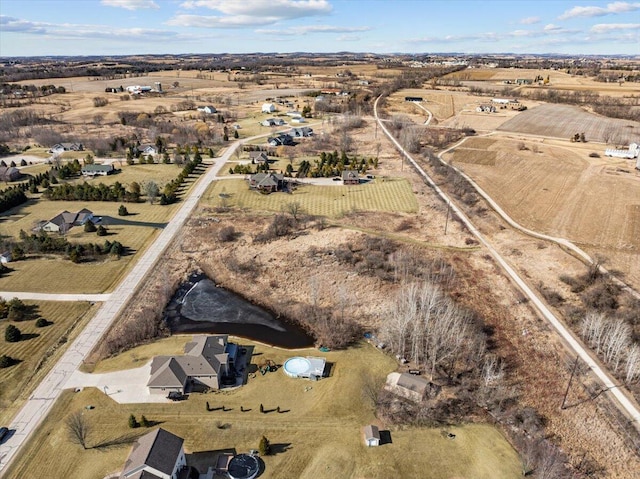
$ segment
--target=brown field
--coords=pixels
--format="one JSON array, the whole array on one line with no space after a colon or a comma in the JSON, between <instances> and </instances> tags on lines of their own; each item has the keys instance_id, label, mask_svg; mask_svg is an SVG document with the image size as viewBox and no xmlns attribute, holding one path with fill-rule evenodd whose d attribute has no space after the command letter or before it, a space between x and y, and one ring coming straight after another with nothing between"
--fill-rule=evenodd
<instances>
[{"instance_id":1,"label":"brown field","mask_svg":"<svg viewBox=\"0 0 640 479\"><path fill-rule=\"evenodd\" d=\"M363 371L380 379L395 368L396 361L365 343L348 350L327 353L326 357L333 365L331 377L315 383L288 378L280 371L250 378L247 385L237 390L205 394L194 394L186 401L173 404L148 404L118 405L98 390L88 389L80 393L67 392L59 399L47 422L43 424L9 470L9 477L38 477L39 471L46 470L50 479L81 477L85 479L102 479L106 474L120 470L130 450L130 442L123 445L84 450L68 441L63 419L72 411L81 410L93 428L88 441L90 446L119 437L145 433L145 429L131 430L127 427L128 414L143 415L184 438L186 452L203 454L230 448L242 453L255 448L264 434L276 448L277 454L264 457L265 471L260 477L267 478L367 477L385 479L391 477L422 477L428 479L463 477L506 479L518 476L521 470L520 458L500 433L490 425L451 426L446 428L457 436L454 440L444 438L441 429L419 428L391 428L392 444L369 449L362 444L361 427L376 420L370 407L363 402L361 391ZM262 353L255 361L267 357L280 364L292 353L256 344L256 352ZM261 402L267 410L279 407L288 413L259 414ZM228 411L206 412L205 401L213 407L225 406ZM318 354L313 349L295 354ZM240 406L252 409L248 412L240 412ZM229 425L223 429L215 427L220 423ZM89 411L84 409L88 404L95 407ZM140 349L140 356L148 355Z\"/></svg>"},{"instance_id":2,"label":"brown field","mask_svg":"<svg viewBox=\"0 0 640 479\"><path fill-rule=\"evenodd\" d=\"M521 133L532 135L567 139L575 133L585 133L587 141L593 141L604 142L607 136L611 137L610 142L614 141L618 144L626 145L630 142L636 141L640 134L640 123L626 120L608 118L587 112L581 108L576 106L556 104L544 104L523 112L497 128L502 131Z\"/></svg>"},{"instance_id":3,"label":"brown field","mask_svg":"<svg viewBox=\"0 0 640 479\"><path fill-rule=\"evenodd\" d=\"M49 321L51 325L41 328L35 327L35 320L12 322L24 335L35 335L34 337L14 343L7 343L4 338L4 334L0 335L0 352L22 362L5 369L0 369L0 424L7 424L12 417L65 349L65 345L69 343L82 328L93 314L93 308L86 302L39 302L25 301L25 304L37 306L37 314ZM6 326L6 321L2 323Z\"/></svg>"},{"instance_id":4,"label":"brown field","mask_svg":"<svg viewBox=\"0 0 640 479\"><path fill-rule=\"evenodd\" d=\"M634 170L631 161L608 158L589 158L588 153L594 149L592 144L573 145L557 141L552 144L524 141L529 150L519 151L517 140L498 140L494 137L494 144L487 144L484 158L481 149L457 149L445 156L468 174L519 223L536 231L566 238L591 253L600 253L609 259L608 266L622 272L632 283L640 284L640 237L637 233L640 216L640 173ZM471 145L480 146L477 139L473 139Z\"/></svg>"}]
</instances>

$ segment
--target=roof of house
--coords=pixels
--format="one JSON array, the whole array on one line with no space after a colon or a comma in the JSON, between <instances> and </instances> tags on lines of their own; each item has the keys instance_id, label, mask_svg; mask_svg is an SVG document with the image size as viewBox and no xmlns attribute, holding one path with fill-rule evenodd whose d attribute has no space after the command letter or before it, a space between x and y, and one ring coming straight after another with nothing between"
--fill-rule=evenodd
<instances>
[{"instance_id":1,"label":"roof of house","mask_svg":"<svg viewBox=\"0 0 640 479\"><path fill-rule=\"evenodd\" d=\"M114 168L112 164L105 165L103 164L85 164L87 165L82 166L81 170L91 172L112 171Z\"/></svg>"},{"instance_id":2,"label":"roof of house","mask_svg":"<svg viewBox=\"0 0 640 479\"><path fill-rule=\"evenodd\" d=\"M367 440L368 439L376 439L380 440L380 436L379 429L377 426L373 425L366 425L364 429L364 434Z\"/></svg>"},{"instance_id":3,"label":"roof of house","mask_svg":"<svg viewBox=\"0 0 640 479\"><path fill-rule=\"evenodd\" d=\"M397 381L397 385L406 389L416 392L420 394L424 394L427 389L429 385L429 381L424 378L406 373L401 373Z\"/></svg>"},{"instance_id":4,"label":"roof of house","mask_svg":"<svg viewBox=\"0 0 640 479\"><path fill-rule=\"evenodd\" d=\"M277 187L278 183L284 181L284 175L275 173L257 173L251 176L251 180L258 186L263 187Z\"/></svg>"},{"instance_id":5,"label":"roof of house","mask_svg":"<svg viewBox=\"0 0 640 479\"><path fill-rule=\"evenodd\" d=\"M0 166L0 176L5 176L5 175L9 176L11 175L20 174L20 170L18 168L9 166L9 167L4 166Z\"/></svg>"},{"instance_id":6,"label":"roof of house","mask_svg":"<svg viewBox=\"0 0 640 479\"><path fill-rule=\"evenodd\" d=\"M142 470L143 467L148 466L164 474L171 475L174 471L176 462L182 450L184 440L181 438L161 428L159 428L151 432L142 436L134 443L133 448L125 464L121 477L136 478L144 479L158 477L154 475ZM126 473L135 471L136 469L140 469L140 475L129 475Z\"/></svg>"},{"instance_id":7,"label":"roof of house","mask_svg":"<svg viewBox=\"0 0 640 479\"><path fill-rule=\"evenodd\" d=\"M344 170L342 173L342 178L343 180L358 179L359 177L358 172L354 170Z\"/></svg>"},{"instance_id":8,"label":"roof of house","mask_svg":"<svg viewBox=\"0 0 640 479\"><path fill-rule=\"evenodd\" d=\"M268 161L268 154L263 151L250 151L249 154L250 159Z\"/></svg>"},{"instance_id":9,"label":"roof of house","mask_svg":"<svg viewBox=\"0 0 640 479\"><path fill-rule=\"evenodd\" d=\"M148 387L168 387L172 388L181 387L186 383L187 378L187 374L181 366L177 358L170 356L157 356L152 359L150 379L147 384Z\"/></svg>"}]
</instances>

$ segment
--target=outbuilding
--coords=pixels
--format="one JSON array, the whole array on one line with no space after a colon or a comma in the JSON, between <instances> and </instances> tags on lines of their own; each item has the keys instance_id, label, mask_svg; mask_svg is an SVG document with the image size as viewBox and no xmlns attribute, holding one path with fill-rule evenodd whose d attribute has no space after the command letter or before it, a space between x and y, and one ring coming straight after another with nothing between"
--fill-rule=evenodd
<instances>
[{"instance_id":1,"label":"outbuilding","mask_svg":"<svg viewBox=\"0 0 640 479\"><path fill-rule=\"evenodd\" d=\"M276 108L274 104L272 103L264 103L262 106L262 112L265 113L271 113L276 111Z\"/></svg>"},{"instance_id":2,"label":"outbuilding","mask_svg":"<svg viewBox=\"0 0 640 479\"><path fill-rule=\"evenodd\" d=\"M375 447L380 445L380 435L379 428L374 425L367 425L364 429L364 439L366 447Z\"/></svg>"}]
</instances>

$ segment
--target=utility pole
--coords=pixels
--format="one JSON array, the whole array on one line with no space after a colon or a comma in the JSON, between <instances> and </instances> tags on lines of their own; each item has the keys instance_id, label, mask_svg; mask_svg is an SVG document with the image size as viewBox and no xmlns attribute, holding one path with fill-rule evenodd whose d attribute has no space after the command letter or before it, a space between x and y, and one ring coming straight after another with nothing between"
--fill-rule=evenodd
<instances>
[{"instance_id":1,"label":"utility pole","mask_svg":"<svg viewBox=\"0 0 640 479\"><path fill-rule=\"evenodd\" d=\"M570 388L573 378L577 369L579 359L579 355L577 355L572 370L563 399L561 407L562 410L566 409L565 408L566 401Z\"/></svg>"}]
</instances>

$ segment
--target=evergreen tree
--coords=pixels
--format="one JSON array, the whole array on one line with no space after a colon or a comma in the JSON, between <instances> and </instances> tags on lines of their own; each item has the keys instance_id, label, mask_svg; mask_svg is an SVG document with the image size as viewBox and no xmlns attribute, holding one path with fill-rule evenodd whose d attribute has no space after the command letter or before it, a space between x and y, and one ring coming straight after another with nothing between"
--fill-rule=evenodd
<instances>
[{"instance_id":1,"label":"evergreen tree","mask_svg":"<svg viewBox=\"0 0 640 479\"><path fill-rule=\"evenodd\" d=\"M264 436L263 435L259 443L258 450L261 456L264 456L269 455L270 451L270 444L268 439Z\"/></svg>"},{"instance_id":2,"label":"evergreen tree","mask_svg":"<svg viewBox=\"0 0 640 479\"><path fill-rule=\"evenodd\" d=\"M128 423L129 428L138 428L139 426L139 424L134 414L132 414L129 416Z\"/></svg>"},{"instance_id":3,"label":"evergreen tree","mask_svg":"<svg viewBox=\"0 0 640 479\"><path fill-rule=\"evenodd\" d=\"M11 324L6 327L5 332L5 341L8 342L16 342L20 341L21 337L21 331L15 326Z\"/></svg>"}]
</instances>

